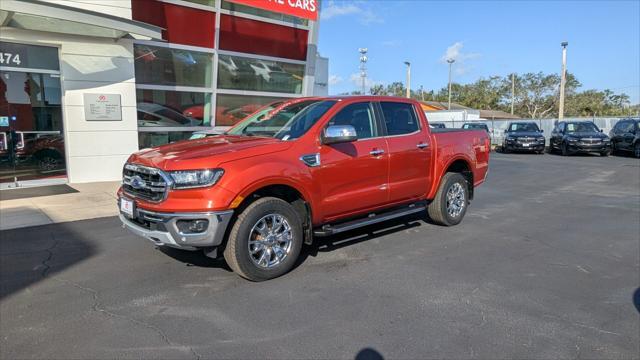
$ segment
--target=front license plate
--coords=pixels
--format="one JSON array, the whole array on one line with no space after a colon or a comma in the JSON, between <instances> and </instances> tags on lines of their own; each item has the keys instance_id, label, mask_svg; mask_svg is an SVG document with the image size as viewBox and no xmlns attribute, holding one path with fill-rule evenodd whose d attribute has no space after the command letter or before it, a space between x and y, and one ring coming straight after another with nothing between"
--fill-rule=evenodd
<instances>
[{"instance_id":1,"label":"front license plate","mask_svg":"<svg viewBox=\"0 0 640 360\"><path fill-rule=\"evenodd\" d=\"M121 198L120 201L120 211L129 217L133 217L134 211L134 202L130 200L125 198Z\"/></svg>"},{"instance_id":2,"label":"front license plate","mask_svg":"<svg viewBox=\"0 0 640 360\"><path fill-rule=\"evenodd\" d=\"M529 143L525 143L521 145L524 147L528 147L531 145Z\"/></svg>"}]
</instances>

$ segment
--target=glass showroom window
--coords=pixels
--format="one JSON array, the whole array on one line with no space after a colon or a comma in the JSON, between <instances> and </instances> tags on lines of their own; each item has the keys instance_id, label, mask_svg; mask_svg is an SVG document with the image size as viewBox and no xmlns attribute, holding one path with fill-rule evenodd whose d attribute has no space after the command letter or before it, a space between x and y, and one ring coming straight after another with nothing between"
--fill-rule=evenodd
<instances>
[{"instance_id":1,"label":"glass showroom window","mask_svg":"<svg viewBox=\"0 0 640 360\"><path fill-rule=\"evenodd\" d=\"M308 25L308 20L306 19L295 17L293 16L256 8L223 0L222 3L222 9L248 14L285 22L298 25ZM203 1L207 1L205 0L200 0L196 2Z\"/></svg>"},{"instance_id":2,"label":"glass showroom window","mask_svg":"<svg viewBox=\"0 0 640 360\"><path fill-rule=\"evenodd\" d=\"M141 149L153 147L175 142L188 139L192 136L193 132L191 131L184 131L180 132L176 131L162 131L158 132L138 132L139 148Z\"/></svg>"},{"instance_id":3,"label":"glass showroom window","mask_svg":"<svg viewBox=\"0 0 640 360\"><path fill-rule=\"evenodd\" d=\"M276 101L286 100L288 98L278 97L250 96L241 95L219 94L218 93L216 107L216 126L229 126L234 125L263 106Z\"/></svg>"},{"instance_id":4,"label":"glass showroom window","mask_svg":"<svg viewBox=\"0 0 640 360\"><path fill-rule=\"evenodd\" d=\"M300 64L294 64L276 61L248 58L226 55L219 55L218 70L218 88L223 89L244 90L300 94L302 91L302 87L304 75L304 65Z\"/></svg>"},{"instance_id":5,"label":"glass showroom window","mask_svg":"<svg viewBox=\"0 0 640 360\"><path fill-rule=\"evenodd\" d=\"M200 126L210 126L211 122L211 94L209 93L155 90L145 89L137 89L136 95L137 99L138 127L160 126L165 127L174 127L187 126L191 127Z\"/></svg>"},{"instance_id":6,"label":"glass showroom window","mask_svg":"<svg viewBox=\"0 0 640 360\"><path fill-rule=\"evenodd\" d=\"M212 54L208 53L168 48L139 44L134 44L135 67L136 81L139 84L145 84L175 86L206 87L211 87L212 61Z\"/></svg>"}]
</instances>

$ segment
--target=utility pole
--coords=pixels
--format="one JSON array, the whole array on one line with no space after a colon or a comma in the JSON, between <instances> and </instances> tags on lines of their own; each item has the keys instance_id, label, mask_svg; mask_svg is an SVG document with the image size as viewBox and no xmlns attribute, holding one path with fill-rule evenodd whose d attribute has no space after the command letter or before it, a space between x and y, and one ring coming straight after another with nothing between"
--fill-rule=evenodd
<instances>
[{"instance_id":1,"label":"utility pole","mask_svg":"<svg viewBox=\"0 0 640 360\"><path fill-rule=\"evenodd\" d=\"M564 108L565 92L566 76L566 72L567 50L568 42L561 42L562 50L562 68L560 88L559 109L559 120L562 120L564 116Z\"/></svg>"},{"instance_id":2,"label":"utility pole","mask_svg":"<svg viewBox=\"0 0 640 360\"><path fill-rule=\"evenodd\" d=\"M447 63L449 64L449 73L448 96L448 110L452 109L451 108L451 100L452 76L452 65L455 61L455 59L447 59Z\"/></svg>"},{"instance_id":3,"label":"utility pole","mask_svg":"<svg viewBox=\"0 0 640 360\"><path fill-rule=\"evenodd\" d=\"M360 73L362 84L362 95L366 95L366 81L367 73L366 64L368 60L367 54L368 50L367 48L359 48L360 58Z\"/></svg>"},{"instance_id":4,"label":"utility pole","mask_svg":"<svg viewBox=\"0 0 640 360\"><path fill-rule=\"evenodd\" d=\"M515 73L513 73L512 76L512 85L511 104L511 115L515 114L514 113L514 109L515 93Z\"/></svg>"},{"instance_id":5,"label":"utility pole","mask_svg":"<svg viewBox=\"0 0 640 360\"><path fill-rule=\"evenodd\" d=\"M410 98L411 85L411 66L410 62L406 61L404 63L407 67L407 78L406 97L409 98Z\"/></svg>"},{"instance_id":6,"label":"utility pole","mask_svg":"<svg viewBox=\"0 0 640 360\"><path fill-rule=\"evenodd\" d=\"M420 88L421 100L424 102L425 101L424 96L423 86L421 84Z\"/></svg>"}]
</instances>

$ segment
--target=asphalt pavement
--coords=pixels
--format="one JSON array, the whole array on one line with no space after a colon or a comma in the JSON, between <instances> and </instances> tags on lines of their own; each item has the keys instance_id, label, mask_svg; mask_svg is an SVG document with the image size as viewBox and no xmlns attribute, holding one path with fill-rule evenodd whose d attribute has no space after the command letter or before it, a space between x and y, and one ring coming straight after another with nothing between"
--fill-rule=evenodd
<instances>
[{"instance_id":1,"label":"asphalt pavement","mask_svg":"<svg viewBox=\"0 0 640 360\"><path fill-rule=\"evenodd\" d=\"M306 249L298 267L282 278L260 283L247 282L229 271L223 261L213 261L199 253L157 249L149 242L122 229L117 218L112 217L2 231L0 237L0 355L3 359L24 358L279 358L457 358L517 358L540 359L563 358L640 358L640 318L632 297L640 285L640 160L626 157L493 154L488 182L480 187L463 223L450 229L433 225L416 216L327 238Z\"/></svg>"}]
</instances>

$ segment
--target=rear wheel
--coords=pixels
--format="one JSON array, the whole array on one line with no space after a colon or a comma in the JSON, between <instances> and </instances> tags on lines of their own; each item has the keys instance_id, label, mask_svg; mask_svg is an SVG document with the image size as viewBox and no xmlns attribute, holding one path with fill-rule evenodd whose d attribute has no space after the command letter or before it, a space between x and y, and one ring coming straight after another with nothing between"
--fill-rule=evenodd
<instances>
[{"instance_id":1,"label":"rear wheel","mask_svg":"<svg viewBox=\"0 0 640 360\"><path fill-rule=\"evenodd\" d=\"M469 185L464 176L459 173L446 173L443 178L440 186L433 200L428 207L428 213L430 218L437 224L445 226L451 226L459 224L462 220L466 212L469 199Z\"/></svg>"},{"instance_id":2,"label":"rear wheel","mask_svg":"<svg viewBox=\"0 0 640 360\"><path fill-rule=\"evenodd\" d=\"M293 267L300 253L303 241L302 223L294 208L287 202L277 198L265 197L257 200L246 208L238 217L231 230L224 254L225 259L230 267L239 275L251 281L263 281L283 275Z\"/></svg>"}]
</instances>

